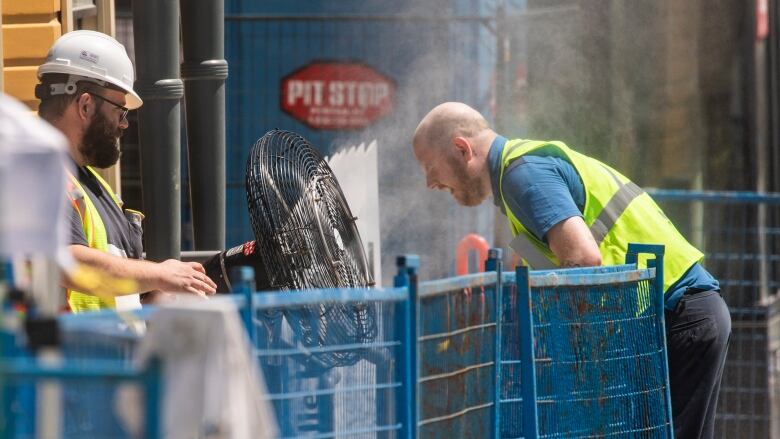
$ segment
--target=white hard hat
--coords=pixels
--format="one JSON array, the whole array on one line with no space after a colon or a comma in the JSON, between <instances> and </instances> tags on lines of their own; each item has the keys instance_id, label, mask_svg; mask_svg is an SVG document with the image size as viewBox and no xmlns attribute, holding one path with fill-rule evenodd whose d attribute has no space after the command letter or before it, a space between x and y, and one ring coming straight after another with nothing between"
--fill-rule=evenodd
<instances>
[{"instance_id":1,"label":"white hard hat","mask_svg":"<svg viewBox=\"0 0 780 439\"><path fill-rule=\"evenodd\" d=\"M58 87L52 86L52 94L73 94L76 90L76 82L84 80L95 82L101 85L110 84L123 90L127 93L126 100L128 109L136 109L144 103L133 89L134 73L133 66L122 44L106 34L87 30L77 30L62 35L54 44L48 52L45 62L38 69L37 73L39 80L44 74L57 73L70 75L67 84L62 84Z\"/></svg>"}]
</instances>

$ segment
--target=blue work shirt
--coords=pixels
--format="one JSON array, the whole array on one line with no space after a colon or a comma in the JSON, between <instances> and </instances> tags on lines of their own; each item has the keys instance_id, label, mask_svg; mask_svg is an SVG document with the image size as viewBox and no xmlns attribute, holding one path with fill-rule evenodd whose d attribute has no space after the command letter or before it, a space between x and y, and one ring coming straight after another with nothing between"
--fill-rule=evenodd
<instances>
[{"instance_id":1,"label":"blue work shirt","mask_svg":"<svg viewBox=\"0 0 780 439\"><path fill-rule=\"evenodd\" d=\"M541 241L546 243L546 235L553 226L573 216L583 217L585 201L585 191L582 180L573 165L556 149L543 147L523 156L524 162L510 170L503 178L503 196L510 209L528 231ZM697 262L674 284L666 292L665 308L672 311L688 288L707 291L720 289L718 281ZM502 154L507 139L497 135L490 148L487 158L495 204L504 212L504 208L499 189L499 178Z\"/></svg>"}]
</instances>

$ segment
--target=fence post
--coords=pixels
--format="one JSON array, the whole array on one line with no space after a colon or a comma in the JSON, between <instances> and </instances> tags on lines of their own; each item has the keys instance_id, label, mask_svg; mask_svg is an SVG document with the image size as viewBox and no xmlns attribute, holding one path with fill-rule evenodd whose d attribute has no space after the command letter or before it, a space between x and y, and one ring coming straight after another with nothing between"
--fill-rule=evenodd
<instances>
[{"instance_id":1,"label":"fence post","mask_svg":"<svg viewBox=\"0 0 780 439\"><path fill-rule=\"evenodd\" d=\"M256 347L256 337L253 320L255 283L254 280L254 268L247 266L240 266L231 269L230 276L230 283L234 286L233 293L245 296L245 301L244 306L240 312L242 319L247 331L251 346Z\"/></svg>"},{"instance_id":2,"label":"fence post","mask_svg":"<svg viewBox=\"0 0 780 439\"><path fill-rule=\"evenodd\" d=\"M493 425L493 438L496 439L500 438L501 387L502 369L502 350L503 300L503 286L502 282L503 262L502 248L491 248L488 252L488 257L485 263L485 271L493 271L497 273L494 298L494 320L496 325L494 335L494 402Z\"/></svg>"},{"instance_id":3,"label":"fence post","mask_svg":"<svg viewBox=\"0 0 780 439\"><path fill-rule=\"evenodd\" d=\"M417 270L419 266L419 257L415 255L404 255L397 257L396 262L398 272L394 279L394 287L408 287L408 299L400 303L401 307L395 315L395 328L401 328L403 336L402 342L405 353L403 363L396 361L396 376L406 380L405 384L396 399L396 413L402 413L401 419L403 419L401 436L410 439L417 438L417 395L418 373L417 353L418 349L417 342L418 338L417 331Z\"/></svg>"},{"instance_id":4,"label":"fence post","mask_svg":"<svg viewBox=\"0 0 780 439\"><path fill-rule=\"evenodd\" d=\"M663 361L667 366L665 370L665 376L666 390L665 394L666 404L666 411L668 415L667 433L667 437L673 437L673 426L670 387L670 380L668 372L668 356L666 339L664 307L664 256L665 248L663 245L641 244L630 243L627 250L626 263L636 263L638 266L638 254L651 254L655 258L648 260L647 264L648 268L655 268L656 276L654 283L653 306L656 313L656 326L660 332L659 337L663 344Z\"/></svg>"},{"instance_id":5,"label":"fence post","mask_svg":"<svg viewBox=\"0 0 780 439\"><path fill-rule=\"evenodd\" d=\"M528 266L521 266L516 268L516 279L518 299L518 306L520 314L518 320L520 329L521 357L521 376L523 419L523 434L526 439L535 439L539 436L537 422L538 416L536 400L536 383L533 338L533 317L531 305L531 290Z\"/></svg>"},{"instance_id":6,"label":"fence post","mask_svg":"<svg viewBox=\"0 0 780 439\"><path fill-rule=\"evenodd\" d=\"M145 394L145 417L144 422L146 430L145 438L154 439L162 438L163 434L162 430L164 422L161 422L164 404L163 400L162 377L163 370L160 360L156 357L152 357L148 361L142 374L143 385Z\"/></svg>"}]
</instances>

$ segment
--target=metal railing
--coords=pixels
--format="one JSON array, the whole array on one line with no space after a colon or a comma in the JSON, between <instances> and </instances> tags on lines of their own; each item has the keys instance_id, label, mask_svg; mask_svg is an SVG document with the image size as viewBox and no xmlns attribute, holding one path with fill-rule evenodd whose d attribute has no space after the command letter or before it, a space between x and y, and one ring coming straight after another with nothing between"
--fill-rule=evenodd
<instances>
[{"instance_id":1,"label":"metal railing","mask_svg":"<svg viewBox=\"0 0 780 439\"><path fill-rule=\"evenodd\" d=\"M119 439L134 437L119 417L116 407L117 391L123 386L130 385L142 390L144 397L137 408L124 407L143 414L144 422L142 436L150 438L162 437L161 423L162 373L160 362L154 359L141 368L133 364L133 355L141 337L113 312L63 316L59 319L58 330L59 344L56 350L47 347L53 355L41 357L25 349L23 342L11 333L3 333L3 357L0 361L0 390L2 411L0 415L0 437L20 439L25 438L58 437L66 439L108 437Z\"/></svg>"},{"instance_id":2,"label":"metal railing","mask_svg":"<svg viewBox=\"0 0 780 439\"><path fill-rule=\"evenodd\" d=\"M729 307L732 319L732 333L721 386L716 421L716 438L780 438L780 369L777 362L780 357L780 304L776 301L780 282L780 194L773 193L666 190L647 189L648 193L656 200L673 222L694 245L706 254L702 265L720 281L723 296Z\"/></svg>"},{"instance_id":3,"label":"metal railing","mask_svg":"<svg viewBox=\"0 0 780 439\"><path fill-rule=\"evenodd\" d=\"M399 256L394 288L255 292L246 268L236 282L236 294L220 299L234 301L248 330L254 355L269 387L265 399L272 404L282 437L396 437L401 438L512 437L548 434L551 424L562 428L576 421L580 430L557 430L561 434L571 436L597 431L580 419L584 409L595 422L610 418L614 432L651 426L663 430L663 405L649 411L663 400L668 383L660 357L666 353L662 342L651 337L658 332L657 307L651 306L652 270L638 270L633 266L530 272L522 269L515 273L502 272L500 250L491 250L486 272L427 282L417 282L418 257ZM149 377L127 366L140 339L113 313L60 316L62 366L95 384L133 377ZM63 385L65 396L75 397L65 405L65 437L128 437L114 416L108 416L115 388ZM35 413L32 405L5 398L4 416L18 422L9 437L35 437L18 434L25 418L19 413ZM159 401L149 401L147 408L153 428L159 428ZM154 311L148 307L135 315L143 320ZM119 368L113 375L101 366L108 362ZM574 399L559 398L561 392L582 396ZM551 313L549 303L557 303L558 314ZM608 386L596 378L608 375ZM523 315L522 303L533 304ZM644 336L639 343L635 334L641 330ZM566 345L555 344L557 339L569 341ZM539 378L528 379L529 369ZM537 402L523 406L523 399ZM587 386L575 386L587 378ZM556 410L547 410L552 400ZM591 356L580 355L585 348ZM61 378L54 373L44 377Z\"/></svg>"}]
</instances>

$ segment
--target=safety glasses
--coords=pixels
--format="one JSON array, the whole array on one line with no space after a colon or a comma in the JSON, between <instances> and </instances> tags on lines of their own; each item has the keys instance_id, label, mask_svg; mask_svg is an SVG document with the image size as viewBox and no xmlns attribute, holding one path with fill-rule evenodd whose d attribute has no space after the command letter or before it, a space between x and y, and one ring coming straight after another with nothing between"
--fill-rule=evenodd
<instances>
[{"instance_id":1,"label":"safety glasses","mask_svg":"<svg viewBox=\"0 0 780 439\"><path fill-rule=\"evenodd\" d=\"M119 118L120 123L126 120L129 110L128 108L122 105L116 103L100 95L89 91L85 91L92 96L100 99L114 106L114 107L118 108L122 111L120 119Z\"/></svg>"}]
</instances>

